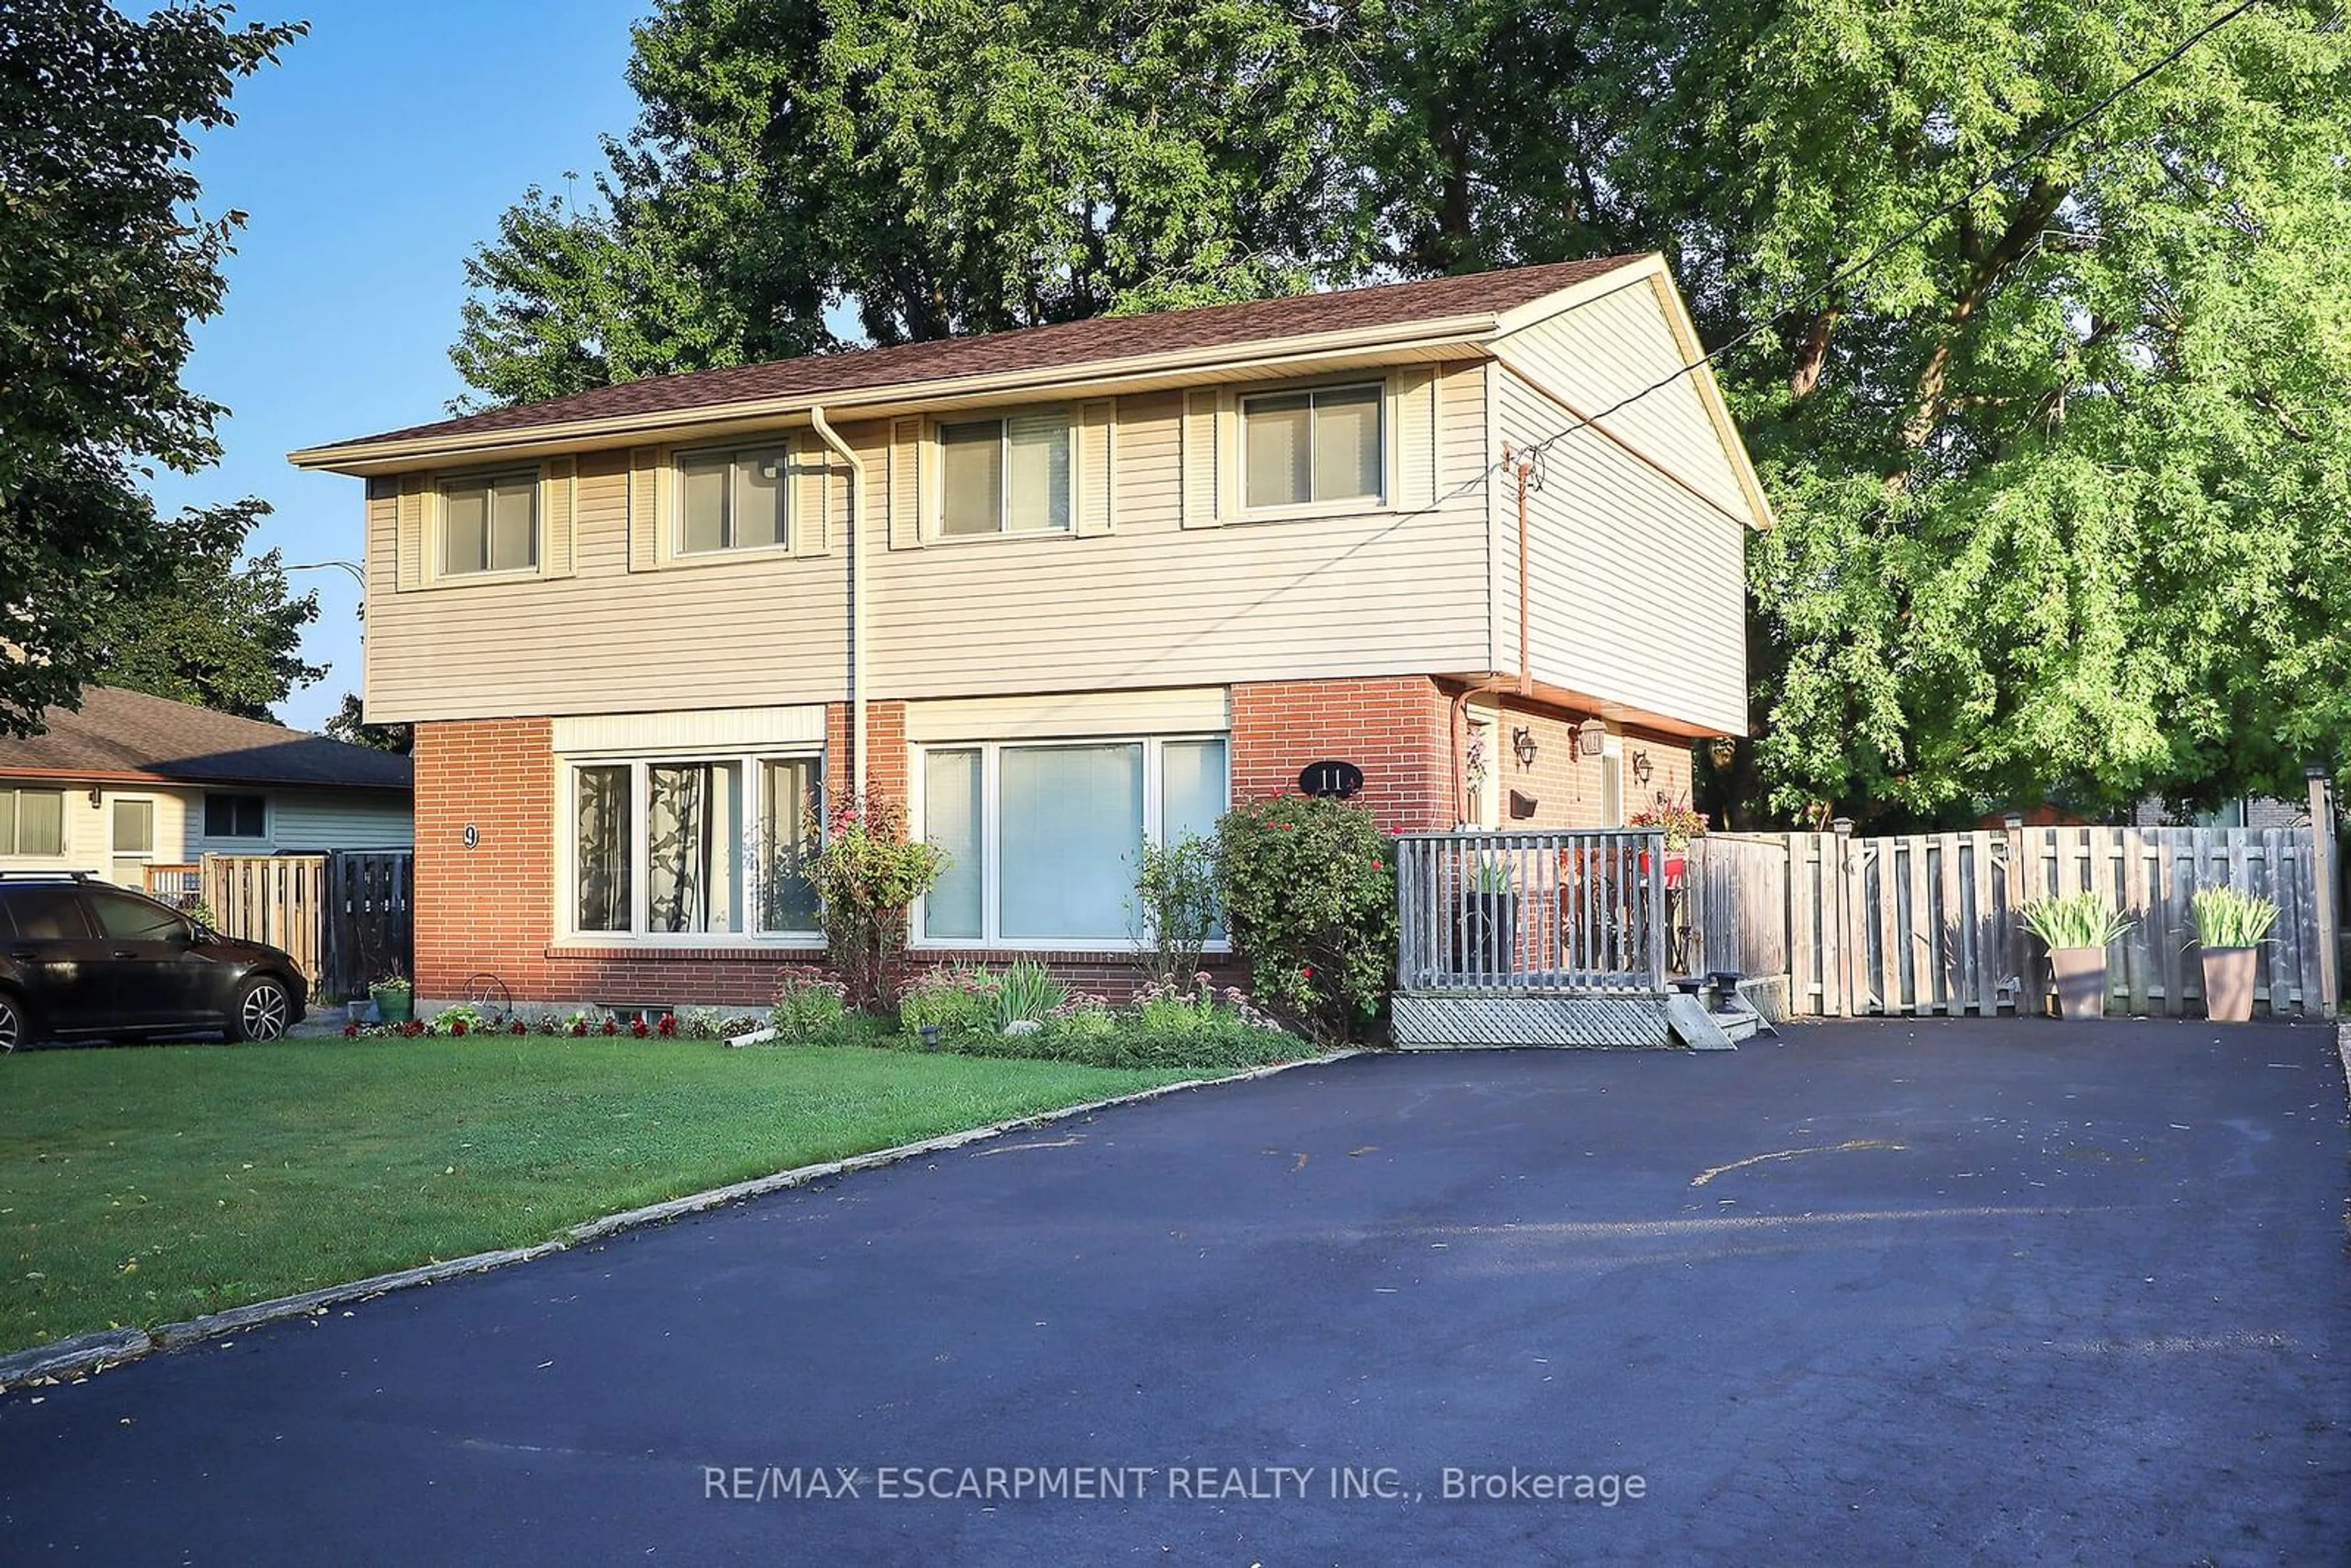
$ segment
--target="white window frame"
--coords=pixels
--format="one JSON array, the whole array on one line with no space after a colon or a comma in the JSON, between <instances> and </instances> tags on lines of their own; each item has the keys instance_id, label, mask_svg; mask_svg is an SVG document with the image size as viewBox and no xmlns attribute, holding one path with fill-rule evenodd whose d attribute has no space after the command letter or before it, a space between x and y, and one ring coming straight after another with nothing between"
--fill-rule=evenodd
<instances>
[{"instance_id":1,"label":"white window frame","mask_svg":"<svg viewBox=\"0 0 2351 1568\"><path fill-rule=\"evenodd\" d=\"M1396 481L1394 473L1394 388L1384 377L1253 388L1232 398L1235 428L1233 497L1239 517L1249 520L1352 515L1388 509ZM1249 405L1262 399L1370 391L1377 414L1379 447L1376 463L1380 488L1371 494L1252 507L1248 498ZM1309 455L1310 483L1313 468L1311 447ZM1314 426L1310 404L1310 440Z\"/></svg>"},{"instance_id":2,"label":"white window frame","mask_svg":"<svg viewBox=\"0 0 2351 1568\"><path fill-rule=\"evenodd\" d=\"M798 515L794 443L787 434L763 441L747 440L720 444L673 449L667 464L673 517L664 544L667 561L680 565L793 555L800 520ZM785 538L779 542L753 545L730 544L705 549L688 549L685 542L688 525L684 466L692 459L722 456L728 458L728 522L732 526L737 461L750 454L775 452L781 465L778 486Z\"/></svg>"},{"instance_id":3,"label":"white window frame","mask_svg":"<svg viewBox=\"0 0 2351 1568\"><path fill-rule=\"evenodd\" d=\"M533 580L543 574L547 553L545 476L543 468L532 466L477 470L435 476L429 494L430 521L424 543L428 581L437 584L459 585ZM494 486L501 481L527 478L531 489L531 565L522 569L486 569L477 571L449 571L446 565L447 496L452 489L481 486Z\"/></svg>"},{"instance_id":4,"label":"white window frame","mask_svg":"<svg viewBox=\"0 0 2351 1568\"><path fill-rule=\"evenodd\" d=\"M646 928L651 868L646 830L649 798L648 771L651 768L703 765L737 768L743 799L741 835L744 845L757 844L767 822L758 769L769 761L813 761L821 788L826 759L821 746L810 744L742 749L687 748L674 751L584 751L558 758L561 786L558 789L557 941L563 946L598 947L624 946L660 950L764 947L798 950L823 946L821 930L765 931L755 929L764 893L764 874L747 848L739 851L736 869L742 893L745 930L658 933ZM577 896L579 782L580 770L591 768L629 768L630 925L626 930L581 929Z\"/></svg>"},{"instance_id":5,"label":"white window frame","mask_svg":"<svg viewBox=\"0 0 2351 1568\"><path fill-rule=\"evenodd\" d=\"M930 487L935 497L922 523L925 544L955 546L1015 539L1064 538L1076 537L1081 492L1085 481L1080 473L1079 420L1073 413L1058 405L933 417L928 428L928 468L936 480ZM1068 525L1017 529L1010 528L1012 471L1008 424L1019 417L1052 418L1062 422L1069 476ZM998 527L989 533L947 534L946 530L946 430L949 427L993 423L998 427L999 464Z\"/></svg>"},{"instance_id":6,"label":"white window frame","mask_svg":"<svg viewBox=\"0 0 2351 1568\"><path fill-rule=\"evenodd\" d=\"M1026 953L1038 951L1130 954L1149 949L1153 939L1148 933L1113 938L1004 937L998 934L1000 865L993 848L999 822L999 760L1004 751L1018 749L1063 749L1132 745L1143 747L1143 814L1145 843L1165 844L1163 747L1171 744L1217 742L1225 747L1226 793L1222 810L1229 811L1232 802L1232 737L1226 731L1023 737L1018 740L942 740L910 747L909 789L916 839L927 836L926 760L930 752L980 752L981 800L978 835L981 851L980 936L929 936L927 897L917 900L911 924L909 950ZM1224 955L1232 951L1228 938L1216 938L1203 946L1204 953Z\"/></svg>"},{"instance_id":7,"label":"white window frame","mask_svg":"<svg viewBox=\"0 0 2351 1568\"><path fill-rule=\"evenodd\" d=\"M72 829L73 810L70 798L76 791L26 781L0 782L0 796L6 797L12 831L10 851L0 860L47 862L66 859L72 854L75 837ZM26 851L22 847L21 796L27 793L54 794L59 797L59 847L56 853Z\"/></svg>"},{"instance_id":8,"label":"white window frame","mask_svg":"<svg viewBox=\"0 0 2351 1568\"><path fill-rule=\"evenodd\" d=\"M274 842L274 802L268 791L249 789L207 789L203 792L200 828L203 841L209 843L245 845ZM238 834L214 835L210 831L210 801L214 796L259 799L262 803L262 831L257 836Z\"/></svg>"}]
</instances>

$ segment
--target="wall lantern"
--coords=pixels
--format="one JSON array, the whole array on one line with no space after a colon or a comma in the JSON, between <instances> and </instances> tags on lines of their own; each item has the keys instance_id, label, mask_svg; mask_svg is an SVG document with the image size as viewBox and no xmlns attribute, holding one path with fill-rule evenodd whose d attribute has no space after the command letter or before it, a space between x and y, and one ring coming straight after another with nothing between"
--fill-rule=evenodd
<instances>
[{"instance_id":1,"label":"wall lantern","mask_svg":"<svg viewBox=\"0 0 2351 1568\"><path fill-rule=\"evenodd\" d=\"M1715 737L1710 741L1708 746L1711 761L1718 771L1727 771L1732 767L1736 757L1736 741L1734 737L1723 736Z\"/></svg>"},{"instance_id":2,"label":"wall lantern","mask_svg":"<svg viewBox=\"0 0 2351 1568\"><path fill-rule=\"evenodd\" d=\"M1525 769L1532 767L1538 755L1538 744L1530 727L1514 727L1511 735L1511 747L1520 767Z\"/></svg>"},{"instance_id":3,"label":"wall lantern","mask_svg":"<svg viewBox=\"0 0 2351 1568\"><path fill-rule=\"evenodd\" d=\"M1606 726L1596 717L1585 720L1576 730L1577 747L1581 755L1596 757L1603 754Z\"/></svg>"},{"instance_id":4,"label":"wall lantern","mask_svg":"<svg viewBox=\"0 0 2351 1568\"><path fill-rule=\"evenodd\" d=\"M1646 750L1633 752L1628 761L1628 767L1637 783L1645 788L1652 776L1653 766Z\"/></svg>"}]
</instances>

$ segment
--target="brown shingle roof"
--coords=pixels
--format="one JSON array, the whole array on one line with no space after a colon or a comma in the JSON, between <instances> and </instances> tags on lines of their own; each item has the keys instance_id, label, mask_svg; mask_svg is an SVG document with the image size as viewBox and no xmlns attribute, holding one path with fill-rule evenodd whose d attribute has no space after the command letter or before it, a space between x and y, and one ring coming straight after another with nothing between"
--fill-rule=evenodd
<instances>
[{"instance_id":1,"label":"brown shingle roof","mask_svg":"<svg viewBox=\"0 0 2351 1568\"><path fill-rule=\"evenodd\" d=\"M423 437L495 433L631 415L684 412L781 398L826 397L883 387L1035 370L1068 368L1185 350L1241 346L1287 339L1509 310L1643 258L1614 256L1123 318L1107 318L972 337L807 357L747 366L653 377L562 397L360 437L337 445L359 445Z\"/></svg>"},{"instance_id":2,"label":"brown shingle roof","mask_svg":"<svg viewBox=\"0 0 2351 1568\"><path fill-rule=\"evenodd\" d=\"M271 724L242 718L134 691L94 686L84 688L80 711L52 707L45 716L47 733L26 737L0 737L0 776L23 770L96 776L135 774L172 780L408 790L413 787L410 758Z\"/></svg>"}]
</instances>

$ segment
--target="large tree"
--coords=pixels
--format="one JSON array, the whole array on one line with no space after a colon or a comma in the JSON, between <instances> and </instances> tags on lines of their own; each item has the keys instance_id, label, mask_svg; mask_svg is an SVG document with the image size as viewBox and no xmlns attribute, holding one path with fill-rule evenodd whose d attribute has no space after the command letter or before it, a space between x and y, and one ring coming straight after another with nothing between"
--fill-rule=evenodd
<instances>
[{"instance_id":1,"label":"large tree","mask_svg":"<svg viewBox=\"0 0 2351 1568\"><path fill-rule=\"evenodd\" d=\"M302 630L319 617L316 594L292 595L277 549L247 560L241 555L250 528L268 508L251 500L202 513L204 528L192 531L191 549L172 560L160 584L110 601L99 616L104 685L143 691L250 718L275 721L274 706L327 672L300 658Z\"/></svg>"},{"instance_id":2,"label":"large tree","mask_svg":"<svg viewBox=\"0 0 2351 1568\"><path fill-rule=\"evenodd\" d=\"M1781 528L1750 549L1755 719L1733 782L1750 808L1833 809L1887 821L1961 819L1992 802L2052 793L2097 806L2155 789L2190 800L2290 786L2305 757L2351 728L2351 565L2340 545L2351 479L2351 47L2333 12L2288 0L2252 7L2077 127L2070 124L2216 16L2191 0L1668 0L1662 7L1554 0L1268 7L1230 0L1196 14L1147 5L974 16L960 5L673 0L640 33L632 79L647 106L593 219L528 203L483 255L461 368L492 400L829 344L821 310L849 304L876 342L1380 274L1420 275L1654 246L1672 257L1780 511Z\"/></svg>"},{"instance_id":3,"label":"large tree","mask_svg":"<svg viewBox=\"0 0 2351 1568\"><path fill-rule=\"evenodd\" d=\"M110 606L168 582L172 560L218 534L221 519L204 515L162 521L137 485L145 463L192 473L216 459L215 405L181 384L192 322L214 313L225 289L219 266L242 215L196 216L199 188L188 167L192 130L226 124L232 86L273 58L301 27L230 24L227 5L180 4L138 19L103 0L15 0L0 12L0 641L15 656L0 658L0 733L23 733L99 673Z\"/></svg>"},{"instance_id":4,"label":"large tree","mask_svg":"<svg viewBox=\"0 0 2351 1568\"><path fill-rule=\"evenodd\" d=\"M473 295L453 360L486 402L514 402L616 381L840 347L826 312L848 310L865 340L884 344L1282 291L1358 272L1365 262L1344 162L1358 110L1332 30L1273 0L1185 4L1052 0L1019 7L956 0L914 8L866 0L665 0L637 31L629 78L644 108L631 135L609 141L596 200L580 208L533 190L467 263Z\"/></svg>"}]
</instances>

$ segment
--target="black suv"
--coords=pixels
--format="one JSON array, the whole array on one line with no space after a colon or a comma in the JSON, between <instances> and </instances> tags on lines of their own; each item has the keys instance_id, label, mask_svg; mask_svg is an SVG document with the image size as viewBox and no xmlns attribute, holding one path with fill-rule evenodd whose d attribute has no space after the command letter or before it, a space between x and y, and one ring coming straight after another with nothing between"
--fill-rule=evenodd
<instances>
[{"instance_id":1,"label":"black suv","mask_svg":"<svg viewBox=\"0 0 2351 1568\"><path fill-rule=\"evenodd\" d=\"M279 949L221 936L153 899L77 875L0 874L0 1051L44 1038L102 1037L118 1039L219 1030L230 1040L275 1040L303 1018L307 989L295 960Z\"/></svg>"}]
</instances>

